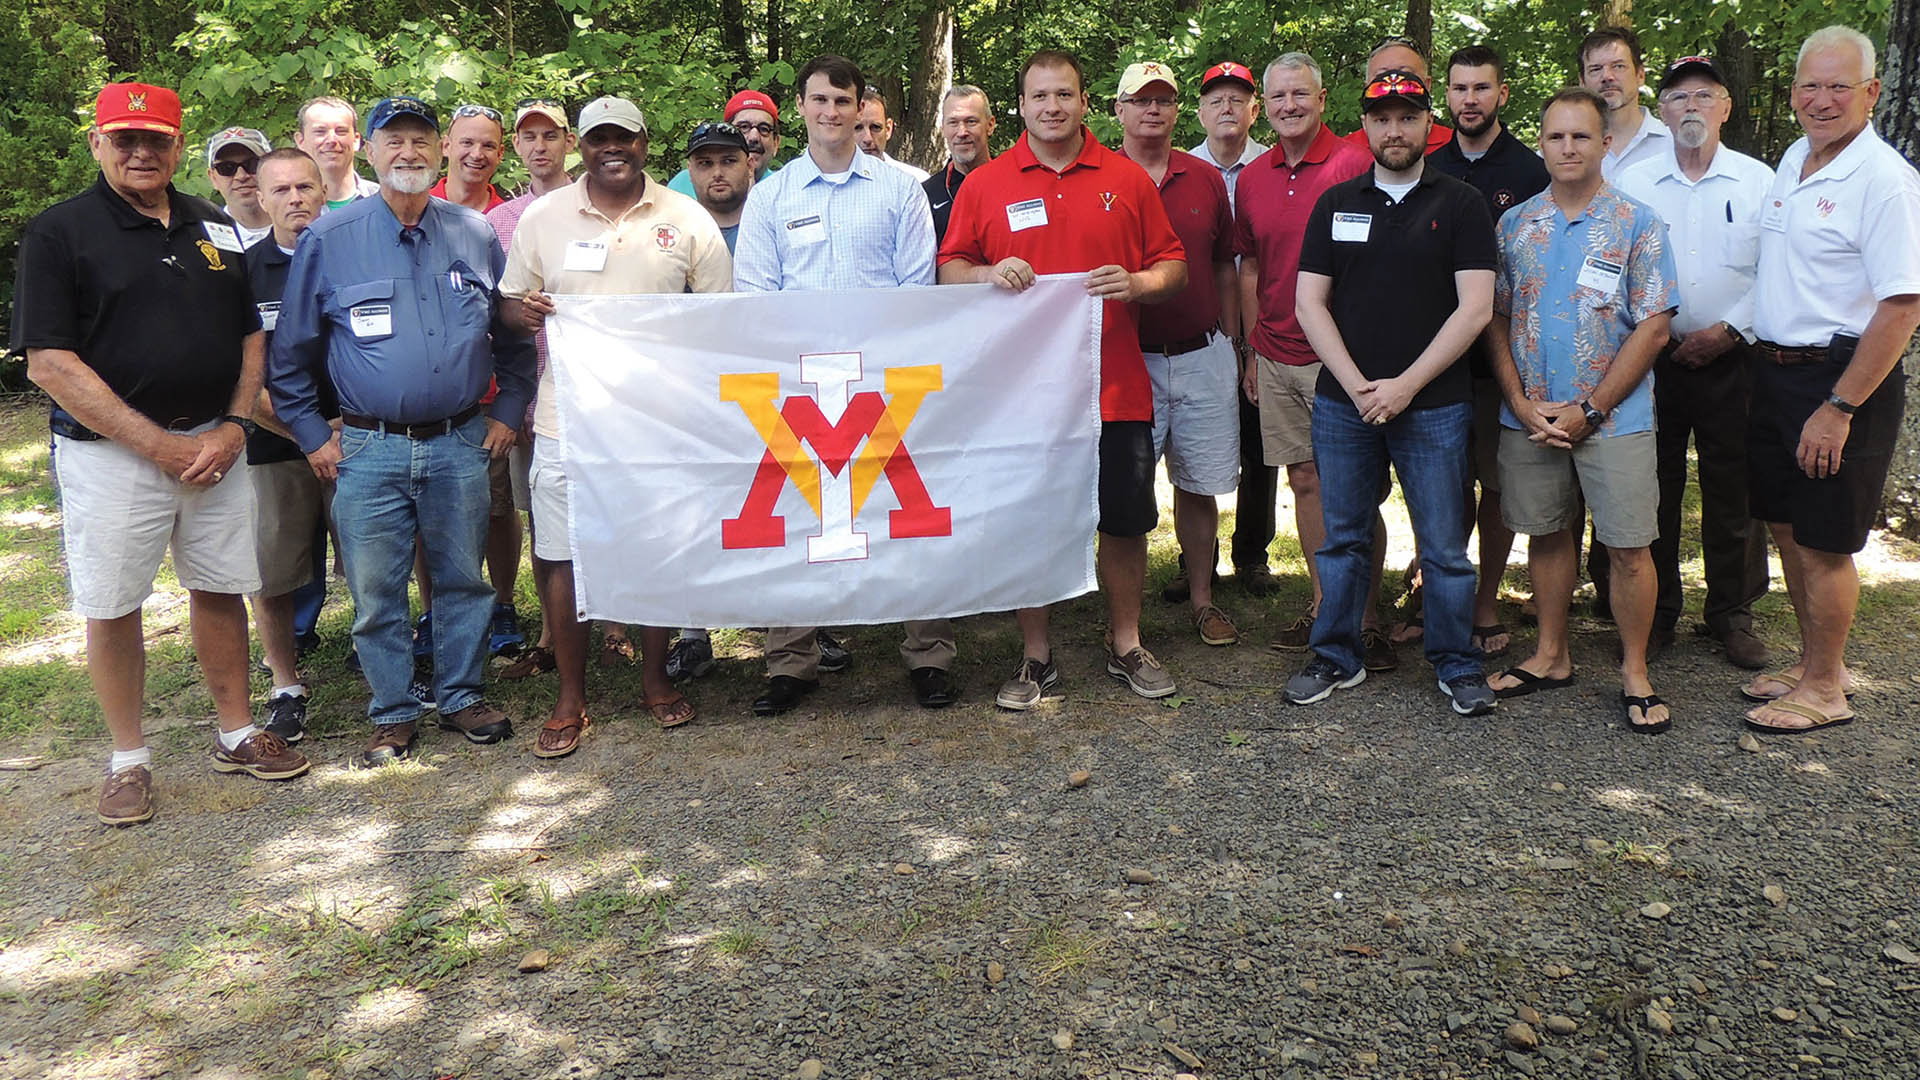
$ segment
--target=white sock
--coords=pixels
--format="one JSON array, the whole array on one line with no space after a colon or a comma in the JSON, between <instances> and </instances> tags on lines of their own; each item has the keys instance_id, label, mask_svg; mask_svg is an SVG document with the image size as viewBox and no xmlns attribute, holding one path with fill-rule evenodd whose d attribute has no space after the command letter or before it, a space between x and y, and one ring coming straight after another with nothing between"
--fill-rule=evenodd
<instances>
[{"instance_id":1,"label":"white sock","mask_svg":"<svg viewBox=\"0 0 1920 1080\"><path fill-rule=\"evenodd\" d=\"M296 683L289 686L272 688L270 699L276 699L283 696L306 697L308 693L307 687L302 683Z\"/></svg>"},{"instance_id":2,"label":"white sock","mask_svg":"<svg viewBox=\"0 0 1920 1080\"><path fill-rule=\"evenodd\" d=\"M258 733L260 730L256 725L251 724L232 732L218 731L218 739L223 748L229 751L235 750L248 738Z\"/></svg>"},{"instance_id":3,"label":"white sock","mask_svg":"<svg viewBox=\"0 0 1920 1080\"><path fill-rule=\"evenodd\" d=\"M116 774L138 766L151 766L152 756L149 748L144 745L138 749L129 751L114 751L110 754L108 774Z\"/></svg>"},{"instance_id":4,"label":"white sock","mask_svg":"<svg viewBox=\"0 0 1920 1080\"><path fill-rule=\"evenodd\" d=\"M682 639L701 640L708 640L710 635L708 630L703 628L686 628L681 630L679 635Z\"/></svg>"}]
</instances>

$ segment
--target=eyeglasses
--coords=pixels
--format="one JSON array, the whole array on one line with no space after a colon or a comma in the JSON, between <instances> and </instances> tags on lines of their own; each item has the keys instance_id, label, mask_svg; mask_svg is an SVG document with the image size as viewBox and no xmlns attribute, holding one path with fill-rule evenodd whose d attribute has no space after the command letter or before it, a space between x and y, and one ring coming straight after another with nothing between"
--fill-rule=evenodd
<instances>
[{"instance_id":1,"label":"eyeglasses","mask_svg":"<svg viewBox=\"0 0 1920 1080\"><path fill-rule=\"evenodd\" d=\"M1824 91L1834 98L1839 99L1848 97L1856 90L1875 80L1868 79L1853 83L1814 83L1810 82L1794 84L1793 91L1803 97L1810 98Z\"/></svg>"},{"instance_id":2,"label":"eyeglasses","mask_svg":"<svg viewBox=\"0 0 1920 1080\"><path fill-rule=\"evenodd\" d=\"M766 122L745 122L734 125L742 132L756 132L764 137L775 134L778 129L775 124Z\"/></svg>"},{"instance_id":3,"label":"eyeglasses","mask_svg":"<svg viewBox=\"0 0 1920 1080\"><path fill-rule=\"evenodd\" d=\"M1143 108L1157 107L1162 108L1173 108L1177 103L1174 98L1161 96L1163 97L1131 97L1123 100L1123 104L1128 104Z\"/></svg>"},{"instance_id":4,"label":"eyeglasses","mask_svg":"<svg viewBox=\"0 0 1920 1080\"><path fill-rule=\"evenodd\" d=\"M115 151L123 155L131 155L141 150L157 155L165 154L175 146L177 138L159 132L123 130L110 133L107 139Z\"/></svg>"},{"instance_id":5,"label":"eyeglasses","mask_svg":"<svg viewBox=\"0 0 1920 1080\"><path fill-rule=\"evenodd\" d=\"M498 124L502 124L502 116L498 111L488 106L476 104L464 104L456 107L451 114L451 120L472 117L483 117Z\"/></svg>"},{"instance_id":6,"label":"eyeglasses","mask_svg":"<svg viewBox=\"0 0 1920 1080\"><path fill-rule=\"evenodd\" d=\"M1703 89L1690 92L1677 90L1662 93L1658 99L1664 104L1677 107L1685 105L1690 101L1697 107L1704 110L1709 107L1723 96L1723 91L1716 89Z\"/></svg>"},{"instance_id":7,"label":"eyeglasses","mask_svg":"<svg viewBox=\"0 0 1920 1080\"><path fill-rule=\"evenodd\" d=\"M259 160L258 156L249 156L244 158L220 160L211 166L212 170L223 178L232 178L239 172L244 170L251 175L257 175Z\"/></svg>"}]
</instances>

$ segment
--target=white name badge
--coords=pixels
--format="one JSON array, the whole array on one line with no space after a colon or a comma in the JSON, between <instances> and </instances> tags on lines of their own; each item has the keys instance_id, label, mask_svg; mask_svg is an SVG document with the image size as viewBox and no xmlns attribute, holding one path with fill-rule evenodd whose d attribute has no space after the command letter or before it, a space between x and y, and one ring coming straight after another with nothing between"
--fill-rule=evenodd
<instances>
[{"instance_id":1,"label":"white name badge","mask_svg":"<svg viewBox=\"0 0 1920 1080\"><path fill-rule=\"evenodd\" d=\"M1048 224L1045 201L1037 198L1006 205L1005 209L1010 231L1017 232L1036 227L1042 227Z\"/></svg>"},{"instance_id":2,"label":"white name badge","mask_svg":"<svg viewBox=\"0 0 1920 1080\"><path fill-rule=\"evenodd\" d=\"M1606 296L1611 297L1617 290L1624 268L1621 264L1590 256L1585 258L1577 280L1578 285L1596 290Z\"/></svg>"},{"instance_id":3,"label":"white name badge","mask_svg":"<svg viewBox=\"0 0 1920 1080\"><path fill-rule=\"evenodd\" d=\"M233 253L244 253L244 248L236 229L230 225L209 221L203 223L203 228L208 239L218 249Z\"/></svg>"},{"instance_id":4,"label":"white name badge","mask_svg":"<svg viewBox=\"0 0 1920 1080\"><path fill-rule=\"evenodd\" d=\"M263 325L262 330L271 333L276 329L278 316L281 308L281 302L259 302L257 308Z\"/></svg>"},{"instance_id":5,"label":"white name badge","mask_svg":"<svg viewBox=\"0 0 1920 1080\"><path fill-rule=\"evenodd\" d=\"M1335 213L1332 220L1331 233L1332 240L1336 242L1367 242L1370 233L1371 215L1350 213Z\"/></svg>"},{"instance_id":6,"label":"white name badge","mask_svg":"<svg viewBox=\"0 0 1920 1080\"><path fill-rule=\"evenodd\" d=\"M563 270L569 272L600 272L604 270L608 253L607 245L601 242L583 241L575 241L569 243L566 249L563 262Z\"/></svg>"},{"instance_id":7,"label":"white name badge","mask_svg":"<svg viewBox=\"0 0 1920 1080\"><path fill-rule=\"evenodd\" d=\"M391 306L386 304L357 306L349 310L350 326L356 337L363 338L386 336L392 334L392 323Z\"/></svg>"},{"instance_id":8,"label":"white name badge","mask_svg":"<svg viewBox=\"0 0 1920 1080\"><path fill-rule=\"evenodd\" d=\"M812 215L790 221L785 224L786 233L790 243L798 245L811 245L823 242L828 238L823 219L820 215Z\"/></svg>"},{"instance_id":9,"label":"white name badge","mask_svg":"<svg viewBox=\"0 0 1920 1080\"><path fill-rule=\"evenodd\" d=\"M1761 219L1762 227L1770 231L1779 232L1786 232L1787 220L1786 210L1783 199L1769 198L1764 206Z\"/></svg>"}]
</instances>

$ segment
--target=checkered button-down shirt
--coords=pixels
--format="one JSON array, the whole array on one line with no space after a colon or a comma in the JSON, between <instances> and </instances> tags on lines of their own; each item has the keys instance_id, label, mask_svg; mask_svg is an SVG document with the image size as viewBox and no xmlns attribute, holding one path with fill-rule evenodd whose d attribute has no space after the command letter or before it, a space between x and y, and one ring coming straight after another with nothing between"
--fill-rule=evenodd
<instances>
[{"instance_id":1,"label":"checkered button-down shirt","mask_svg":"<svg viewBox=\"0 0 1920 1080\"><path fill-rule=\"evenodd\" d=\"M829 181L806 154L754 185L743 211L733 263L735 289L745 291L852 289L934 284L937 245L927 200L919 185L903 172L856 150L850 171L842 182Z\"/></svg>"}]
</instances>

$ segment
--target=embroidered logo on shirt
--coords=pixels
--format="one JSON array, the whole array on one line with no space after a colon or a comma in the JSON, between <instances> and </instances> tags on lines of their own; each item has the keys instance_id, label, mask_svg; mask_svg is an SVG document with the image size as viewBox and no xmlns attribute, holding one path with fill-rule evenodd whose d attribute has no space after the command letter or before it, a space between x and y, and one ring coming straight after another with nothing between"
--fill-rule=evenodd
<instances>
[{"instance_id":1,"label":"embroidered logo on shirt","mask_svg":"<svg viewBox=\"0 0 1920 1080\"><path fill-rule=\"evenodd\" d=\"M670 251L676 246L679 236L679 230L671 224L663 224L656 227L654 231L654 241L659 249L663 251Z\"/></svg>"},{"instance_id":2,"label":"embroidered logo on shirt","mask_svg":"<svg viewBox=\"0 0 1920 1080\"><path fill-rule=\"evenodd\" d=\"M1817 200L1816 205L1816 210L1819 217L1824 219L1829 216L1837 207L1833 202L1826 198L1822 197Z\"/></svg>"},{"instance_id":3,"label":"embroidered logo on shirt","mask_svg":"<svg viewBox=\"0 0 1920 1080\"><path fill-rule=\"evenodd\" d=\"M226 266L220 257L219 250L205 238L195 241L196 246L207 261L209 269L215 271L224 271Z\"/></svg>"},{"instance_id":4,"label":"embroidered logo on shirt","mask_svg":"<svg viewBox=\"0 0 1920 1080\"><path fill-rule=\"evenodd\" d=\"M1105 211L1110 213L1115 197L1115 193L1109 192L1101 192L1100 195L1103 201Z\"/></svg>"},{"instance_id":5,"label":"embroidered logo on shirt","mask_svg":"<svg viewBox=\"0 0 1920 1080\"><path fill-rule=\"evenodd\" d=\"M1495 204L1503 208L1509 207L1512 205L1514 197L1512 191L1505 189L1500 189L1494 192L1493 197Z\"/></svg>"}]
</instances>

